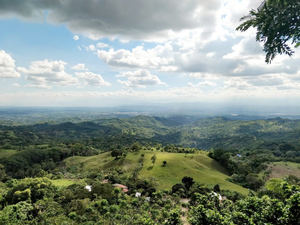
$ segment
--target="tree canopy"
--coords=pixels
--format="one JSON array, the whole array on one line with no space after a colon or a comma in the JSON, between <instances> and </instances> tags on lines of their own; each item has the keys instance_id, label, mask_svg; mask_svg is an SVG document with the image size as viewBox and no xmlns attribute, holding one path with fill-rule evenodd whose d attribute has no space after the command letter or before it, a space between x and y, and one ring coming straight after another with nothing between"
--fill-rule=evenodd
<instances>
[{"instance_id":1,"label":"tree canopy","mask_svg":"<svg viewBox=\"0 0 300 225\"><path fill-rule=\"evenodd\" d=\"M245 31L252 27L257 29L256 40L264 44L264 48L263 48L266 53L265 61L269 63L279 54L286 54L290 56L294 54L294 49L300 45L300 1L294 0L264 0L258 9L250 11L249 15L242 17L240 21L245 21L236 28L236 29L241 31Z\"/></svg>"}]
</instances>

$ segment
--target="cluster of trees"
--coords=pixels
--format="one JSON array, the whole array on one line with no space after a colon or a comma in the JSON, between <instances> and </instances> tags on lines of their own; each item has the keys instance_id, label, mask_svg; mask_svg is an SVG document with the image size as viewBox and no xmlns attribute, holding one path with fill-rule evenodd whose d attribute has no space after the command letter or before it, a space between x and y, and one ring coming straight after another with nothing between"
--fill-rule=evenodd
<instances>
[{"instance_id":1,"label":"cluster of trees","mask_svg":"<svg viewBox=\"0 0 300 225\"><path fill-rule=\"evenodd\" d=\"M183 147L177 146L173 144L169 144L165 146L164 146L162 150L163 151L167 152L180 153L194 153L198 150L194 148Z\"/></svg>"},{"instance_id":2,"label":"cluster of trees","mask_svg":"<svg viewBox=\"0 0 300 225\"><path fill-rule=\"evenodd\" d=\"M174 215L174 209L178 211L178 207L172 196L162 192L156 192L153 189L150 195L146 192L142 192L142 196L138 198L132 193L125 194L119 189L115 188L109 183L103 184L98 180L91 183L92 190L88 191L83 184L75 184L67 187L57 188L46 178L27 178L20 180L11 180L6 184L5 191L0 193L0 224L6 225L29 224L128 224L145 225L154 224L173 224L175 218L178 222L179 214ZM149 188L145 182L138 181L135 185L138 189L147 191ZM147 201L144 196L152 196L151 200Z\"/></svg>"},{"instance_id":3,"label":"cluster of trees","mask_svg":"<svg viewBox=\"0 0 300 225\"><path fill-rule=\"evenodd\" d=\"M72 156L85 156L94 155L100 152L92 147L85 146L79 143L74 144L61 144L53 146L32 146L25 150L20 151L8 157L0 158L0 165L4 166L7 175L11 176L15 178L19 178L39 176L43 176L46 172L54 169L66 158Z\"/></svg>"},{"instance_id":4,"label":"cluster of trees","mask_svg":"<svg viewBox=\"0 0 300 225\"><path fill-rule=\"evenodd\" d=\"M158 224L171 225L178 225L182 224L181 216L185 213L181 211L181 207L189 208L186 216L191 225L213 224L236 225L245 224L271 224L275 225L300 224L300 187L279 179L271 181L257 194L251 193L247 196L228 191L221 190L218 184L212 189L195 182L191 177L182 177L182 184L177 184L169 191L156 191L149 182L142 180L133 180L127 181L115 174L115 179L128 185L129 191L125 194L119 189L114 187L109 183L102 183L100 179L94 179L64 187L55 187L48 178L39 178L11 179L4 184L0 182L0 224L6 225L31 224L123 224L150 225ZM182 207L180 199L182 198L188 199ZM85 188L86 183L91 186L91 191ZM137 191L143 194L139 197L134 196Z\"/></svg>"},{"instance_id":5,"label":"cluster of trees","mask_svg":"<svg viewBox=\"0 0 300 225\"><path fill-rule=\"evenodd\" d=\"M92 147L108 151L113 148L117 148L118 146L129 147L137 141L144 143L151 143L151 141L142 136L137 136L130 133L124 133L120 128L116 128L115 125L103 125L92 122L75 123L67 122L66 123L56 124L41 124L21 126L0 126L0 148L7 149L15 149L22 150L34 145L49 144L47 145L70 144L75 144L79 143L83 145Z\"/></svg>"},{"instance_id":6,"label":"cluster of trees","mask_svg":"<svg viewBox=\"0 0 300 225\"><path fill-rule=\"evenodd\" d=\"M217 161L223 166L227 169L231 176L232 181L252 190L257 190L265 183L262 179L258 174L261 170L266 169L268 162L272 161L273 155L265 152L256 151L244 152L240 153L236 151L227 151L220 149L216 149L209 152L209 156Z\"/></svg>"},{"instance_id":7,"label":"cluster of trees","mask_svg":"<svg viewBox=\"0 0 300 225\"><path fill-rule=\"evenodd\" d=\"M223 224L221 225L246 224L271 224L276 225L295 224L299 224L300 220L300 196L299 187L293 186L283 182L277 190L269 190L269 195L263 195L262 197L254 196L249 196L236 201L232 201L227 199L220 201L217 196L213 195L197 194L194 197L190 207L189 216L190 224L195 225L209 224L216 225ZM279 191L284 193L284 198L276 198L272 197Z\"/></svg>"}]
</instances>

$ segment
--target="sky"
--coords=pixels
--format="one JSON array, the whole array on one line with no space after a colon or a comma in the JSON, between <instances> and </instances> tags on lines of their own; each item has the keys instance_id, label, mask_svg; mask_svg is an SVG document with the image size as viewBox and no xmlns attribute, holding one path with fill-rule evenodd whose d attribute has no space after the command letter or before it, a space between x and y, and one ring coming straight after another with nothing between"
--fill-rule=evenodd
<instances>
[{"instance_id":1,"label":"sky","mask_svg":"<svg viewBox=\"0 0 300 225\"><path fill-rule=\"evenodd\" d=\"M298 49L292 57L278 55L271 64L266 64L262 45L255 41L255 29L242 33L235 30L240 22L240 18L248 13L250 9L256 9L262 0L187 0L183 1L167 0L50 0L0 0L0 106L112 106L123 105L207 102L211 103L230 102L255 105L259 102L271 105L297 105L300 98L300 53Z\"/></svg>"}]
</instances>

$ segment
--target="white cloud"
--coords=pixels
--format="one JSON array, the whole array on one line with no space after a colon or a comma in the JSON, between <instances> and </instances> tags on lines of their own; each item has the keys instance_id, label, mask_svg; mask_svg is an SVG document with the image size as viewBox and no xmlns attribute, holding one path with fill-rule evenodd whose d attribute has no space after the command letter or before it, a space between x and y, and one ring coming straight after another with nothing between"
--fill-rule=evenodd
<instances>
[{"instance_id":1,"label":"white cloud","mask_svg":"<svg viewBox=\"0 0 300 225\"><path fill-rule=\"evenodd\" d=\"M18 68L20 72L21 72L26 75L27 80L32 84L29 85L36 87L48 88L54 85L60 86L73 85L77 84L78 82L77 78L74 77L66 72L65 73L65 68L66 62L62 61L50 61L46 59L42 61L35 61L31 62L29 68Z\"/></svg>"},{"instance_id":2,"label":"white cloud","mask_svg":"<svg viewBox=\"0 0 300 225\"><path fill-rule=\"evenodd\" d=\"M16 78L20 77L20 74L17 72L15 64L15 60L7 53L3 50L0 50L0 78Z\"/></svg>"},{"instance_id":3,"label":"white cloud","mask_svg":"<svg viewBox=\"0 0 300 225\"><path fill-rule=\"evenodd\" d=\"M82 70L83 71L88 69L85 67L85 64L78 64L72 67L73 70L81 71Z\"/></svg>"},{"instance_id":4,"label":"white cloud","mask_svg":"<svg viewBox=\"0 0 300 225\"><path fill-rule=\"evenodd\" d=\"M110 46L107 44L102 42L98 42L96 45L97 48L107 48Z\"/></svg>"},{"instance_id":5,"label":"white cloud","mask_svg":"<svg viewBox=\"0 0 300 225\"><path fill-rule=\"evenodd\" d=\"M88 46L87 49L87 50L91 51L95 51L96 49L95 45L92 45L92 44Z\"/></svg>"},{"instance_id":6,"label":"white cloud","mask_svg":"<svg viewBox=\"0 0 300 225\"><path fill-rule=\"evenodd\" d=\"M77 41L78 39L79 41L79 36L78 35L74 35L73 38L73 40Z\"/></svg>"},{"instance_id":7,"label":"white cloud","mask_svg":"<svg viewBox=\"0 0 300 225\"><path fill-rule=\"evenodd\" d=\"M81 80L83 81L85 85L96 86L110 86L110 83L109 83L105 81L104 80L100 74L96 74L91 72L76 72L76 76Z\"/></svg>"},{"instance_id":8,"label":"white cloud","mask_svg":"<svg viewBox=\"0 0 300 225\"><path fill-rule=\"evenodd\" d=\"M86 86L110 86L111 84L105 81L100 74L96 74L88 71L84 64L78 64L72 67L73 70L83 71L81 72L76 72L74 76L66 72L65 69L67 63L63 61L51 61L47 60L37 61L31 62L29 68L18 68L19 71L26 75L26 79L30 82L24 86L31 87L49 89L55 86L70 86L70 85L79 87Z\"/></svg>"},{"instance_id":9,"label":"white cloud","mask_svg":"<svg viewBox=\"0 0 300 225\"><path fill-rule=\"evenodd\" d=\"M126 80L119 80L117 81L127 87L138 88L146 88L147 86L162 85L166 85L155 75L150 73L149 71L145 70L138 70L134 71L130 71L119 74L117 77L122 78L126 78Z\"/></svg>"},{"instance_id":10,"label":"white cloud","mask_svg":"<svg viewBox=\"0 0 300 225\"><path fill-rule=\"evenodd\" d=\"M143 68L163 70L164 71L169 70L174 71L177 69L174 63L174 59L170 53L174 53L172 47L169 43L164 45L158 45L151 49L146 49L142 46L138 46L134 48L130 51L131 50L122 49L116 50L112 49L106 50L98 50L97 53L98 57L108 64L112 66L124 67L135 68Z\"/></svg>"},{"instance_id":11,"label":"white cloud","mask_svg":"<svg viewBox=\"0 0 300 225\"><path fill-rule=\"evenodd\" d=\"M195 88L209 88L216 87L217 85L217 84L211 81L199 81L201 82L195 83L190 82L189 81L188 86Z\"/></svg>"}]
</instances>

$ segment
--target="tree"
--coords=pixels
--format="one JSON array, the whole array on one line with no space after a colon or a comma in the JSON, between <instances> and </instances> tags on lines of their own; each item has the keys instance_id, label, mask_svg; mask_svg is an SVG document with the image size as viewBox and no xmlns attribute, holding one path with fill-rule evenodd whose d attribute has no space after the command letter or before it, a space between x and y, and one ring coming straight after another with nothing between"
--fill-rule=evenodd
<instances>
[{"instance_id":1,"label":"tree","mask_svg":"<svg viewBox=\"0 0 300 225\"><path fill-rule=\"evenodd\" d=\"M114 157L115 157L116 160L120 158L123 154L123 152L119 150L114 150L111 152L111 156Z\"/></svg>"},{"instance_id":2,"label":"tree","mask_svg":"<svg viewBox=\"0 0 300 225\"><path fill-rule=\"evenodd\" d=\"M30 203L23 201L14 205L10 205L6 207L1 211L0 212L0 224L10 225L14 225L29 224L30 221L32 220L34 208L33 207Z\"/></svg>"},{"instance_id":3,"label":"tree","mask_svg":"<svg viewBox=\"0 0 300 225\"><path fill-rule=\"evenodd\" d=\"M26 178L21 180L17 180L13 185L11 189L7 192L5 199L5 201L9 204L13 203L14 204L23 201L29 200L34 203L35 202L41 199L45 198L49 198L53 197L56 192L56 188L49 179L45 178Z\"/></svg>"},{"instance_id":4,"label":"tree","mask_svg":"<svg viewBox=\"0 0 300 225\"><path fill-rule=\"evenodd\" d=\"M6 173L5 168L1 163L0 165L0 182L3 181L5 181L7 177Z\"/></svg>"},{"instance_id":5,"label":"tree","mask_svg":"<svg viewBox=\"0 0 300 225\"><path fill-rule=\"evenodd\" d=\"M216 184L213 188L214 192L220 192L220 188L219 184Z\"/></svg>"},{"instance_id":6,"label":"tree","mask_svg":"<svg viewBox=\"0 0 300 225\"><path fill-rule=\"evenodd\" d=\"M172 186L172 193L175 193L180 192L181 194L185 192L185 186L182 184L176 184Z\"/></svg>"},{"instance_id":7,"label":"tree","mask_svg":"<svg viewBox=\"0 0 300 225\"><path fill-rule=\"evenodd\" d=\"M135 152L139 151L142 147L140 143L138 142L136 142L132 144L131 147L131 151Z\"/></svg>"},{"instance_id":8,"label":"tree","mask_svg":"<svg viewBox=\"0 0 300 225\"><path fill-rule=\"evenodd\" d=\"M257 29L256 40L265 44L263 49L266 53L265 62L270 63L274 59L276 55L281 54L293 55L294 51L292 46L297 47L300 45L300 1L294 0L265 0L257 10L251 10L249 15L242 17L240 21L245 21L236 28L236 29L243 32L247 30L252 27Z\"/></svg>"},{"instance_id":9,"label":"tree","mask_svg":"<svg viewBox=\"0 0 300 225\"><path fill-rule=\"evenodd\" d=\"M165 225L178 225L182 224L181 222L180 215L180 211L177 209L175 209L171 211L169 217L166 222Z\"/></svg>"},{"instance_id":10,"label":"tree","mask_svg":"<svg viewBox=\"0 0 300 225\"><path fill-rule=\"evenodd\" d=\"M156 160L156 155L154 154L151 158L152 164L154 164Z\"/></svg>"},{"instance_id":11,"label":"tree","mask_svg":"<svg viewBox=\"0 0 300 225\"><path fill-rule=\"evenodd\" d=\"M182 182L187 190L189 190L191 186L195 183L192 177L187 177L186 175L184 178L183 176Z\"/></svg>"}]
</instances>

